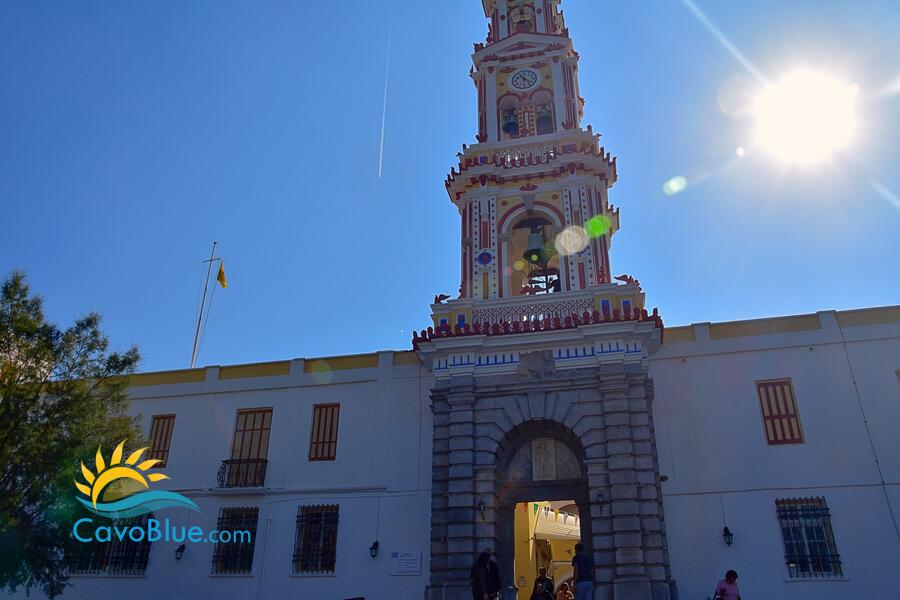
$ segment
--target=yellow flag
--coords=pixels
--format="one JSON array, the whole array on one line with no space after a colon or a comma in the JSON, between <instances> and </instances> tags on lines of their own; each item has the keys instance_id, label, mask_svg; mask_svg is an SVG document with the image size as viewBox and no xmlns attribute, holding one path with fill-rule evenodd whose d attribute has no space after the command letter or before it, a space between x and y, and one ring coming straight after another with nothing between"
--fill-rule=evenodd
<instances>
[{"instance_id":1,"label":"yellow flag","mask_svg":"<svg viewBox=\"0 0 900 600\"><path fill-rule=\"evenodd\" d=\"M227 288L227 284L226 277L224 269L224 262L220 261L218 272L216 279L219 284L220 284L222 288Z\"/></svg>"}]
</instances>

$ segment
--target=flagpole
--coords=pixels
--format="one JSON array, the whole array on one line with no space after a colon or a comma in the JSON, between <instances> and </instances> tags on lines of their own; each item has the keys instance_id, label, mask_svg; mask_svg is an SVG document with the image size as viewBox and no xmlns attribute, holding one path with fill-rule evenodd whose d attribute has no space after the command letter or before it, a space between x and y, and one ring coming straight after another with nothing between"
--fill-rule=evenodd
<instances>
[{"instance_id":1,"label":"flagpole","mask_svg":"<svg viewBox=\"0 0 900 600\"><path fill-rule=\"evenodd\" d=\"M201 324L203 316L203 311L209 283L217 242L213 241L211 256L209 260L209 265L202 297L199 315L195 332L191 359L190 368L194 368L195 366Z\"/></svg>"}]
</instances>

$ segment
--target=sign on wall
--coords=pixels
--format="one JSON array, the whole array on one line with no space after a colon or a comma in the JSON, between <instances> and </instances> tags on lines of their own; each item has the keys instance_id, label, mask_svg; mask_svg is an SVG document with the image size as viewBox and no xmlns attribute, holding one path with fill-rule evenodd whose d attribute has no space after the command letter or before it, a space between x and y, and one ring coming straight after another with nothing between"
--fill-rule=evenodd
<instances>
[{"instance_id":1,"label":"sign on wall","mask_svg":"<svg viewBox=\"0 0 900 600\"><path fill-rule=\"evenodd\" d=\"M390 576L419 576L421 573L421 550L414 551L395 551L391 553L390 566Z\"/></svg>"}]
</instances>

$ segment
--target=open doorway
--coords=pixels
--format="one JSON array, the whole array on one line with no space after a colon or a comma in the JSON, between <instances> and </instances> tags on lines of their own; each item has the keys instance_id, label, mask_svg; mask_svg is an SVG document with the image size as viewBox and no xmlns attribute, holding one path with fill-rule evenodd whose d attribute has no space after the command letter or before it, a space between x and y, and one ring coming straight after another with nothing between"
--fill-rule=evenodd
<instances>
[{"instance_id":1,"label":"open doorway","mask_svg":"<svg viewBox=\"0 0 900 600\"><path fill-rule=\"evenodd\" d=\"M546 577L552 580L552 596L554 599L561 584L566 582L571 590L573 570L571 565L575 544L580 541L582 533L579 510L574 500L551 501L535 500L515 504L514 523L515 538L514 551L514 582L519 589L516 600L531 600L537 586L545 588L551 587L546 579L538 581L543 568Z\"/></svg>"}]
</instances>

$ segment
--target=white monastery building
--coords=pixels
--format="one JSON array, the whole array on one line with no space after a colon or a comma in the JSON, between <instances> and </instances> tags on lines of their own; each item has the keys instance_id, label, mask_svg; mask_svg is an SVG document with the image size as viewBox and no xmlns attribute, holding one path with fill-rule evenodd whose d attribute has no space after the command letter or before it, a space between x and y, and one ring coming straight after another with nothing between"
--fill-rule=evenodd
<instances>
[{"instance_id":1,"label":"white monastery building","mask_svg":"<svg viewBox=\"0 0 900 600\"><path fill-rule=\"evenodd\" d=\"M477 144L463 148L445 186L462 219L459 298L435 297L431 326L414 335L412 350L140 374L132 377L131 410L141 417L152 455L171 479L158 484L192 498L202 512L170 508L155 515L174 524L253 531L249 543L119 543L90 546L72 561L66 598L392 600L469 600L469 571L480 549L493 548L505 586L519 585L518 600L528 600L538 566L546 566L559 584L570 575L571 544L580 538L592 558L595 600L705 599L728 568L737 570L744 599L896 598L894 577L900 562L900 306L665 328L658 310L647 310L641 284L631 276L612 277L608 251L620 217L608 198L617 177L615 161L582 119L577 55L556 0L482 0L490 25L487 41L475 45L471 75L477 90Z\"/></svg>"}]
</instances>

